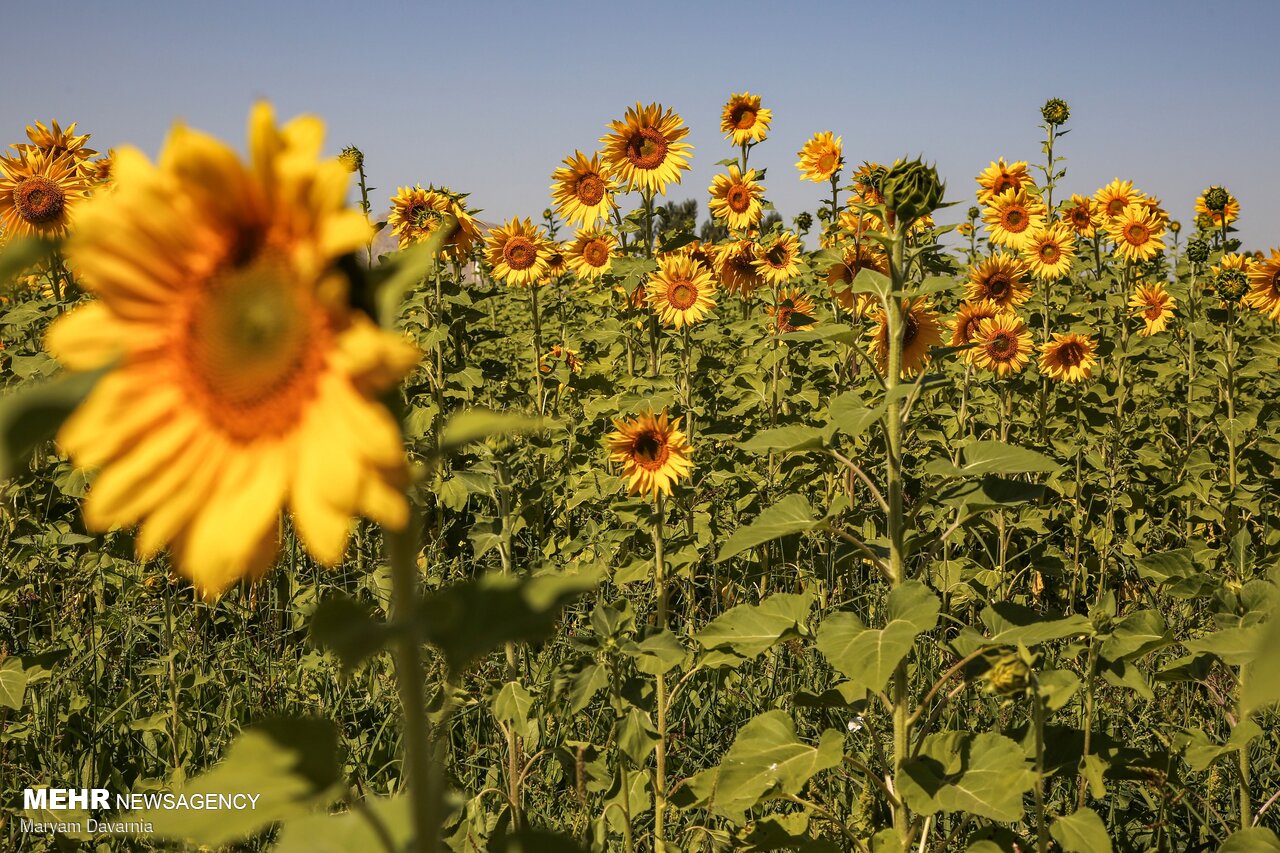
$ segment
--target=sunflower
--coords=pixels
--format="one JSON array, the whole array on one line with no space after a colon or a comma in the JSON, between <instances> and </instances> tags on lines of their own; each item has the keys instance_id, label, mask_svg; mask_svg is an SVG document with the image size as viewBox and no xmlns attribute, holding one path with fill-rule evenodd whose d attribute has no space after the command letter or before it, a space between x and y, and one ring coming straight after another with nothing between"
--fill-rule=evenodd
<instances>
[{"instance_id":1,"label":"sunflower","mask_svg":"<svg viewBox=\"0 0 1280 853\"><path fill-rule=\"evenodd\" d=\"M1096 191L1094 198L1104 225L1123 214L1124 210L1131 205L1142 201L1144 197L1143 193L1134 189L1132 181L1125 181L1115 178L1112 182Z\"/></svg>"},{"instance_id":2,"label":"sunflower","mask_svg":"<svg viewBox=\"0 0 1280 853\"><path fill-rule=\"evenodd\" d=\"M989 300L982 300L975 302L962 302L958 308L955 318L951 321L952 335L950 346L958 348L966 346L974 342L980 323L1007 310ZM961 351L960 356L966 360L972 360L973 348Z\"/></svg>"},{"instance_id":3,"label":"sunflower","mask_svg":"<svg viewBox=\"0 0 1280 853\"><path fill-rule=\"evenodd\" d=\"M719 251L717 267L720 281L729 293L739 295L745 298L750 298L756 289L766 282L755 267L761 251L759 245L750 239L741 239L722 246Z\"/></svg>"},{"instance_id":4,"label":"sunflower","mask_svg":"<svg viewBox=\"0 0 1280 853\"><path fill-rule=\"evenodd\" d=\"M729 165L727 175L716 175L709 189L711 200L708 206L712 215L725 221L732 230L744 231L758 224L763 214L761 198L765 188L756 182L757 172L753 169L743 174L737 165Z\"/></svg>"},{"instance_id":5,"label":"sunflower","mask_svg":"<svg viewBox=\"0 0 1280 853\"><path fill-rule=\"evenodd\" d=\"M888 171L888 167L873 161L864 161L851 177L852 184L861 202L870 205L879 205L884 203L882 192L882 182Z\"/></svg>"},{"instance_id":6,"label":"sunflower","mask_svg":"<svg viewBox=\"0 0 1280 853\"><path fill-rule=\"evenodd\" d=\"M688 161L692 146L681 141L689 132L678 114L655 103L646 107L637 102L634 108L627 108L624 121L613 121L608 125L613 132L601 138L604 160L611 171L625 181L629 189L636 188L665 195L667 185L672 182L680 183L682 170L690 169Z\"/></svg>"},{"instance_id":7,"label":"sunflower","mask_svg":"<svg viewBox=\"0 0 1280 853\"><path fill-rule=\"evenodd\" d=\"M1097 344L1092 338L1074 333L1066 334L1053 333L1053 340L1043 346L1039 362L1041 370L1053 380L1065 382L1076 382L1089 378L1096 363L1096 354Z\"/></svg>"},{"instance_id":8,"label":"sunflower","mask_svg":"<svg viewBox=\"0 0 1280 853\"><path fill-rule=\"evenodd\" d=\"M659 270L651 276L646 287L647 303L657 314L662 323L679 329L700 322L714 306L714 280L707 269L686 256L670 255L659 259Z\"/></svg>"},{"instance_id":9,"label":"sunflower","mask_svg":"<svg viewBox=\"0 0 1280 853\"><path fill-rule=\"evenodd\" d=\"M1223 302L1232 305L1238 304L1249 292L1251 285L1251 274L1255 266L1254 256L1230 253L1223 256L1219 264L1211 267L1213 277L1211 287Z\"/></svg>"},{"instance_id":10,"label":"sunflower","mask_svg":"<svg viewBox=\"0 0 1280 853\"><path fill-rule=\"evenodd\" d=\"M74 223L77 205L88 195L88 184L72 158L65 156L55 158L41 150L30 150L15 158L0 157L0 225L7 239L28 236L56 237L64 235Z\"/></svg>"},{"instance_id":11,"label":"sunflower","mask_svg":"<svg viewBox=\"0 0 1280 853\"><path fill-rule=\"evenodd\" d=\"M492 229L488 238L486 254L494 276L511 286L521 287L543 283L548 273L548 263L551 253L551 248L542 233L527 219L512 218L505 225Z\"/></svg>"},{"instance_id":12,"label":"sunflower","mask_svg":"<svg viewBox=\"0 0 1280 853\"><path fill-rule=\"evenodd\" d=\"M617 189L616 183L601 164L599 154L593 154L589 161L581 151L575 151L574 155L563 160L564 166L553 173L552 196L558 215L570 225L588 228L602 220L607 221L612 207L616 206L611 194Z\"/></svg>"},{"instance_id":13,"label":"sunflower","mask_svg":"<svg viewBox=\"0 0 1280 853\"><path fill-rule=\"evenodd\" d=\"M903 335L902 362L901 368L903 375L911 376L921 371L928 362L930 348L941 343L941 324L939 318L925 298L902 299ZM870 332L873 351L881 374L887 374L889 353L888 322L886 314L882 306L876 314L876 323Z\"/></svg>"},{"instance_id":14,"label":"sunflower","mask_svg":"<svg viewBox=\"0 0 1280 853\"><path fill-rule=\"evenodd\" d=\"M1038 196L1024 189L1010 188L992 198L982 216L992 244L1020 251L1027 243L1032 235L1046 225L1046 208Z\"/></svg>"},{"instance_id":15,"label":"sunflower","mask_svg":"<svg viewBox=\"0 0 1280 853\"><path fill-rule=\"evenodd\" d=\"M579 374L583 365L578 351L557 344L552 346L548 352L539 359L539 371L545 374L553 372L556 368L555 362L563 362L571 374Z\"/></svg>"},{"instance_id":16,"label":"sunflower","mask_svg":"<svg viewBox=\"0 0 1280 853\"><path fill-rule=\"evenodd\" d=\"M1280 249L1272 249L1270 257L1266 260L1258 259L1249 272L1250 289L1244 303L1265 315L1273 321L1280 320Z\"/></svg>"},{"instance_id":17,"label":"sunflower","mask_svg":"<svg viewBox=\"0 0 1280 853\"><path fill-rule=\"evenodd\" d=\"M1101 217L1100 210L1090 197L1073 194L1062 210L1062 220L1082 239L1093 239L1097 228L1101 223Z\"/></svg>"},{"instance_id":18,"label":"sunflower","mask_svg":"<svg viewBox=\"0 0 1280 853\"><path fill-rule=\"evenodd\" d=\"M678 249L671 254L678 254L689 258L707 270L715 280L719 278L719 266L717 248L712 244L705 244L701 241L696 239Z\"/></svg>"},{"instance_id":19,"label":"sunflower","mask_svg":"<svg viewBox=\"0 0 1280 853\"><path fill-rule=\"evenodd\" d=\"M1075 252L1075 233L1067 226L1061 223L1054 223L1034 233L1022 250L1022 258L1028 265L1033 275L1047 281L1057 281L1070 271Z\"/></svg>"},{"instance_id":20,"label":"sunflower","mask_svg":"<svg viewBox=\"0 0 1280 853\"><path fill-rule=\"evenodd\" d=\"M800 244L796 235L788 231L784 231L767 244L761 246L755 265L756 270L765 281L774 285L786 283L800 274L801 270L800 257Z\"/></svg>"},{"instance_id":21,"label":"sunflower","mask_svg":"<svg viewBox=\"0 0 1280 853\"><path fill-rule=\"evenodd\" d=\"M1023 189L1034 190L1034 182L1028 170L1028 163L1024 161L1008 163L1001 157L999 160L991 163L976 179L979 185L976 196L980 204L989 204L995 198L1010 189L1016 190Z\"/></svg>"},{"instance_id":22,"label":"sunflower","mask_svg":"<svg viewBox=\"0 0 1280 853\"><path fill-rule=\"evenodd\" d=\"M826 272L826 282L832 295L844 309L853 311L859 316L866 316L874 305L873 299L867 294L853 294L851 284L862 269L871 269L884 275L888 275L888 256L882 248L868 243L857 243L844 249L841 261L831 265Z\"/></svg>"},{"instance_id":23,"label":"sunflower","mask_svg":"<svg viewBox=\"0 0 1280 853\"><path fill-rule=\"evenodd\" d=\"M972 360L976 367L993 370L1000 377L1021 371L1029 361L1035 348L1031 334L1022 320L1013 312L1003 312L995 316L980 321L973 339Z\"/></svg>"},{"instance_id":24,"label":"sunflower","mask_svg":"<svg viewBox=\"0 0 1280 853\"><path fill-rule=\"evenodd\" d=\"M1202 193L1195 201L1195 213L1199 216L1207 216L1214 227L1221 228L1224 222L1229 225L1237 219L1240 213L1240 205L1237 199L1228 193L1226 204L1221 211L1212 210L1206 205L1205 193Z\"/></svg>"},{"instance_id":25,"label":"sunflower","mask_svg":"<svg viewBox=\"0 0 1280 853\"><path fill-rule=\"evenodd\" d=\"M318 119L303 116L278 129L271 106L259 103L250 115L248 164L214 138L179 125L173 129L155 166L136 148L120 149L116 158L117 189L88 204L67 249L84 285L99 298L66 314L52 326L45 345L72 371L114 365L62 427L57 440L77 467L100 469L84 505L85 523L94 531L140 524L136 545L139 559L148 559L168 544L177 567L206 596L215 596L241 578L262 576L279 549L281 509L290 509L301 542L319 562L335 566L343 556L354 516L365 515L390 528L403 528L410 514L403 490L410 478L398 423L380 401L419 360L417 349L352 308L338 260L364 246L371 233L363 214L343 206L350 174L334 159L319 159L324 127Z\"/></svg>"},{"instance_id":26,"label":"sunflower","mask_svg":"<svg viewBox=\"0 0 1280 853\"><path fill-rule=\"evenodd\" d=\"M1158 252L1163 249L1163 238L1164 226L1140 200L1127 207L1118 215L1108 220L1104 226L1108 235L1115 244L1115 254L1127 261L1148 261Z\"/></svg>"},{"instance_id":27,"label":"sunflower","mask_svg":"<svg viewBox=\"0 0 1280 853\"><path fill-rule=\"evenodd\" d=\"M610 462L622 464L629 494L640 494L656 500L660 493L671 496L673 484L690 476L692 469L691 455L692 449L687 438L680 429L680 417L670 421L668 411L665 407L661 414L643 413L627 419L613 419L615 430L607 436L606 441Z\"/></svg>"},{"instance_id":28,"label":"sunflower","mask_svg":"<svg viewBox=\"0 0 1280 853\"><path fill-rule=\"evenodd\" d=\"M817 133L807 141L797 155L800 159L795 165L801 173L802 179L820 183L827 182L838 172L842 165L842 137L834 137L830 131Z\"/></svg>"},{"instance_id":29,"label":"sunflower","mask_svg":"<svg viewBox=\"0 0 1280 853\"><path fill-rule=\"evenodd\" d=\"M69 156L78 165L95 155L96 151L86 147L91 134L75 135L76 123L72 123L64 131L55 119L49 128L37 120L34 127L28 125L25 129L31 143L15 143L10 146L23 154L42 151L53 159Z\"/></svg>"},{"instance_id":30,"label":"sunflower","mask_svg":"<svg viewBox=\"0 0 1280 853\"><path fill-rule=\"evenodd\" d=\"M567 246L565 253L568 265L579 277L591 280L597 279L611 268L618 241L614 235L603 229L578 230L574 241Z\"/></svg>"},{"instance_id":31,"label":"sunflower","mask_svg":"<svg viewBox=\"0 0 1280 853\"><path fill-rule=\"evenodd\" d=\"M416 186L412 188L400 187L390 201L391 207L387 222L402 249L425 241L435 234L445 220L446 215L452 216L456 222L442 252L460 261L466 259L481 240L480 224L466 209L462 203L463 196L456 194L445 188Z\"/></svg>"},{"instance_id":32,"label":"sunflower","mask_svg":"<svg viewBox=\"0 0 1280 853\"><path fill-rule=\"evenodd\" d=\"M842 210L837 219L837 226L838 230L852 239L859 240L868 232L887 233L884 219L862 206L870 203L859 194L853 193L849 201L849 209Z\"/></svg>"},{"instance_id":33,"label":"sunflower","mask_svg":"<svg viewBox=\"0 0 1280 853\"><path fill-rule=\"evenodd\" d=\"M814 306L811 299L796 288L786 288L778 290L776 305L766 306L766 313L775 321L770 324L770 330L783 334L810 328L814 325Z\"/></svg>"},{"instance_id":34,"label":"sunflower","mask_svg":"<svg viewBox=\"0 0 1280 853\"><path fill-rule=\"evenodd\" d=\"M107 153L94 160L81 163L81 172L88 180L91 185L96 185L96 189L110 188L112 180L112 168L115 151L110 148Z\"/></svg>"},{"instance_id":35,"label":"sunflower","mask_svg":"<svg viewBox=\"0 0 1280 853\"><path fill-rule=\"evenodd\" d=\"M1030 266L1016 255L1006 254L998 250L980 263L970 266L968 282L966 286L966 298L973 302L990 300L1002 310L1008 310L1022 304L1030 297L1031 287L1029 282Z\"/></svg>"},{"instance_id":36,"label":"sunflower","mask_svg":"<svg viewBox=\"0 0 1280 853\"><path fill-rule=\"evenodd\" d=\"M1128 304L1132 311L1132 316L1140 316L1146 324L1139 334L1145 337L1165 330L1177 304L1175 298L1166 291L1162 282L1149 285L1138 285Z\"/></svg>"},{"instance_id":37,"label":"sunflower","mask_svg":"<svg viewBox=\"0 0 1280 853\"><path fill-rule=\"evenodd\" d=\"M762 142L766 137L771 119L771 110L761 107L761 98L748 93L733 94L722 109L721 130L736 146Z\"/></svg>"}]
</instances>

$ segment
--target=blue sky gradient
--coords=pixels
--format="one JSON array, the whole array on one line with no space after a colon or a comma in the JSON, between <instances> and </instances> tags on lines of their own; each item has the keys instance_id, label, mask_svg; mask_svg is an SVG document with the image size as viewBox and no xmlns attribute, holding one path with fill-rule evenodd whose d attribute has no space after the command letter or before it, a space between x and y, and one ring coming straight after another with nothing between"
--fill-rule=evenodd
<instances>
[{"instance_id":1,"label":"blue sky gradient","mask_svg":"<svg viewBox=\"0 0 1280 853\"><path fill-rule=\"evenodd\" d=\"M1244 207L1238 233L1248 249L1280 246L1280 170L1277 166L1280 1L1192 2L940 3L698 2L486 4L239 2L22 3L7 11L0 37L0 61L9 84L0 107L0 140L18 142L32 120L78 121L99 149L131 142L153 156L175 118L243 147L249 105L267 97L284 117L307 111L325 118L333 152L352 142L364 150L378 210L400 184L435 183L468 193L487 221L538 214L550 204L550 173L576 148L593 152L606 124L638 100L675 107L692 129L693 167L670 197L698 199L703 212L716 161L734 154L718 130L720 108L731 92L750 90L775 112L770 139L752 153L752 165L768 167L767 196L787 218L819 204L826 187L798 181L795 152L814 131L831 130L843 137L846 160L890 160L905 153L936 161L957 206L944 212L943 221L958 221L973 199L974 176L994 158L1042 160L1039 107L1051 96L1067 99L1073 115L1058 151L1070 159L1059 195L1091 192L1115 176L1132 179L1188 225L1195 196L1212 182L1227 186Z\"/></svg>"}]
</instances>

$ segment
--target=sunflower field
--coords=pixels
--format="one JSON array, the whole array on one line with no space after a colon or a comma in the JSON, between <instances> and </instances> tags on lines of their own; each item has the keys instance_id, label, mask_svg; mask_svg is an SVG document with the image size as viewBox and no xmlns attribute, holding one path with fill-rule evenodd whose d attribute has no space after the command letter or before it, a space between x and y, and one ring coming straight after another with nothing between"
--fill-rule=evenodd
<instances>
[{"instance_id":1,"label":"sunflower field","mask_svg":"<svg viewBox=\"0 0 1280 853\"><path fill-rule=\"evenodd\" d=\"M552 164L547 210L489 223L464 192L429 183L372 189L359 148L330 148L318 117L280 121L267 103L252 108L245 151L179 124L155 161L125 144L101 153L77 125L34 123L0 160L0 283L0 849L19 851L729 851L1065 851L1280 851L1280 619L1272 617L1280 574L1280 248L1242 246L1232 225L1247 213L1227 188L1209 185L1181 224L1150 191L1120 177L1098 189L1074 185L1066 165L1070 106L1055 97L1043 106L1039 162L997 160L945 181L921 158L866 162L832 132L816 132L795 157L770 147L771 110L747 92L724 103L720 172L703 196L680 181L694 155L685 118L664 104L637 104L601 121L602 137ZM784 215L768 202L766 183L812 181L815 209ZM110 805L58 801L64 789L110 792Z\"/></svg>"}]
</instances>

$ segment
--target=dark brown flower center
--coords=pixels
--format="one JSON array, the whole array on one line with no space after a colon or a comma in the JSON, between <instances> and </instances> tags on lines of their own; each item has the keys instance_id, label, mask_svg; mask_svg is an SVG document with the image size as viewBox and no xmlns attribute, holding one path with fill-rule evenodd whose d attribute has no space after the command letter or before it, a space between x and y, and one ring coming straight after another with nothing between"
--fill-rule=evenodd
<instances>
[{"instance_id":1,"label":"dark brown flower center","mask_svg":"<svg viewBox=\"0 0 1280 853\"><path fill-rule=\"evenodd\" d=\"M609 261L609 251L608 247L603 240L591 240L583 249L582 255L588 264L594 267L602 267Z\"/></svg>"},{"instance_id":2,"label":"dark brown flower center","mask_svg":"<svg viewBox=\"0 0 1280 853\"><path fill-rule=\"evenodd\" d=\"M575 192L579 201L584 205L593 206L597 204L603 199L605 191L605 184L599 175L593 173L584 175L579 178L575 186Z\"/></svg>"},{"instance_id":3,"label":"dark brown flower center","mask_svg":"<svg viewBox=\"0 0 1280 853\"><path fill-rule=\"evenodd\" d=\"M56 219L62 212L65 206L65 194L62 188L52 181L42 176L32 176L23 180L13 192L14 204L22 218L33 224L43 224Z\"/></svg>"},{"instance_id":4,"label":"dark brown flower center","mask_svg":"<svg viewBox=\"0 0 1280 853\"><path fill-rule=\"evenodd\" d=\"M726 202L730 209L735 213L741 214L749 208L751 200L751 194L748 188L740 184L737 184L730 187L725 196Z\"/></svg>"},{"instance_id":5,"label":"dark brown flower center","mask_svg":"<svg viewBox=\"0 0 1280 853\"><path fill-rule=\"evenodd\" d=\"M998 301L1009 295L1012 289L1012 282L1010 278L1006 273L998 272L993 274L987 279L986 286L986 290L989 298Z\"/></svg>"},{"instance_id":6,"label":"dark brown flower center","mask_svg":"<svg viewBox=\"0 0 1280 853\"><path fill-rule=\"evenodd\" d=\"M765 257L766 262L772 267L780 269L785 267L790 260L790 253L784 244L776 244L766 252Z\"/></svg>"},{"instance_id":7,"label":"dark brown flower center","mask_svg":"<svg viewBox=\"0 0 1280 853\"><path fill-rule=\"evenodd\" d=\"M686 280L681 280L672 283L668 286L667 295L669 303L678 310L685 310L693 306L696 301L698 293L696 286Z\"/></svg>"},{"instance_id":8,"label":"dark brown flower center","mask_svg":"<svg viewBox=\"0 0 1280 853\"><path fill-rule=\"evenodd\" d=\"M1041 260L1047 263L1055 262L1060 256L1060 250L1057 244L1053 243L1044 243L1040 249L1040 256Z\"/></svg>"},{"instance_id":9,"label":"dark brown flower center","mask_svg":"<svg viewBox=\"0 0 1280 853\"><path fill-rule=\"evenodd\" d=\"M1085 209L1078 207L1070 211L1070 219L1073 225L1078 229L1085 229L1090 223L1090 215Z\"/></svg>"},{"instance_id":10,"label":"dark brown flower center","mask_svg":"<svg viewBox=\"0 0 1280 853\"><path fill-rule=\"evenodd\" d=\"M521 236L513 236L507 240L503 248L503 259L512 270L524 270L534 265L537 258L537 249L528 238Z\"/></svg>"},{"instance_id":11,"label":"dark brown flower center","mask_svg":"<svg viewBox=\"0 0 1280 853\"><path fill-rule=\"evenodd\" d=\"M911 345L919 333L919 322L914 313L915 312L908 312L904 319L903 343L904 349Z\"/></svg>"},{"instance_id":12,"label":"dark brown flower center","mask_svg":"<svg viewBox=\"0 0 1280 853\"><path fill-rule=\"evenodd\" d=\"M1005 361L1009 360L1016 354L1017 350L1016 342L1008 332L1000 332L988 343L988 350L994 360Z\"/></svg>"},{"instance_id":13,"label":"dark brown flower center","mask_svg":"<svg viewBox=\"0 0 1280 853\"><path fill-rule=\"evenodd\" d=\"M1139 222L1134 222L1127 225L1124 230L1124 236L1127 242L1133 245L1138 246L1142 245L1147 242L1150 232L1148 228Z\"/></svg>"},{"instance_id":14,"label":"dark brown flower center","mask_svg":"<svg viewBox=\"0 0 1280 853\"><path fill-rule=\"evenodd\" d=\"M626 156L633 166L640 169L650 170L659 167L665 160L668 150L668 143L666 139L657 129L650 127L644 127L635 132L628 141L626 147Z\"/></svg>"},{"instance_id":15,"label":"dark brown flower center","mask_svg":"<svg viewBox=\"0 0 1280 853\"><path fill-rule=\"evenodd\" d=\"M1080 344L1074 341L1070 341L1063 344L1059 347L1057 355L1059 361L1063 366L1072 367L1078 366L1083 360L1084 354L1084 349Z\"/></svg>"},{"instance_id":16,"label":"dark brown flower center","mask_svg":"<svg viewBox=\"0 0 1280 853\"><path fill-rule=\"evenodd\" d=\"M650 471L659 470L666 462L670 453L667 441L655 431L646 431L636 436L633 442L631 452L634 459L639 466Z\"/></svg>"},{"instance_id":17,"label":"dark brown flower center","mask_svg":"<svg viewBox=\"0 0 1280 853\"><path fill-rule=\"evenodd\" d=\"M1120 215L1126 206L1126 199L1118 197L1110 200L1107 205L1107 214L1113 217Z\"/></svg>"},{"instance_id":18,"label":"dark brown flower center","mask_svg":"<svg viewBox=\"0 0 1280 853\"><path fill-rule=\"evenodd\" d=\"M1019 187L1019 181L1015 178L1007 174L1002 173L993 183L991 191L993 195L998 195L1009 189L1015 189Z\"/></svg>"},{"instance_id":19,"label":"dark brown flower center","mask_svg":"<svg viewBox=\"0 0 1280 853\"><path fill-rule=\"evenodd\" d=\"M1028 216L1024 208L1014 206L1005 210L1002 215L1002 225L1006 230L1017 233L1026 229Z\"/></svg>"},{"instance_id":20,"label":"dark brown flower center","mask_svg":"<svg viewBox=\"0 0 1280 853\"><path fill-rule=\"evenodd\" d=\"M755 109L745 105L739 105L732 110L731 115L731 119L735 128L742 130L749 129L756 123L757 113Z\"/></svg>"}]
</instances>

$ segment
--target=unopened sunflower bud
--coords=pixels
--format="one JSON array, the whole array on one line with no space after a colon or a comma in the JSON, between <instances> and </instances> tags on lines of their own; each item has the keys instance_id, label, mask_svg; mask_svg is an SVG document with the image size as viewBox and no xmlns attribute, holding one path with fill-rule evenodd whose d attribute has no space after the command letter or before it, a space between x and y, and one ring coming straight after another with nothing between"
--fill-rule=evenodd
<instances>
[{"instance_id":1,"label":"unopened sunflower bud","mask_svg":"<svg viewBox=\"0 0 1280 853\"><path fill-rule=\"evenodd\" d=\"M1223 302L1234 305L1240 301L1249 290L1249 277L1242 269L1230 268L1219 271L1214 280L1214 291Z\"/></svg>"},{"instance_id":2,"label":"unopened sunflower bud","mask_svg":"<svg viewBox=\"0 0 1280 853\"><path fill-rule=\"evenodd\" d=\"M886 208L892 211L904 228L913 222L933 212L941 204L945 186L940 180L936 169L918 160L895 163L884 178L882 188Z\"/></svg>"},{"instance_id":3,"label":"unopened sunflower bud","mask_svg":"<svg viewBox=\"0 0 1280 853\"><path fill-rule=\"evenodd\" d=\"M1198 214L1195 219L1196 226L1201 231L1208 231L1213 228L1215 224L1212 217L1207 214Z\"/></svg>"},{"instance_id":4,"label":"unopened sunflower bud","mask_svg":"<svg viewBox=\"0 0 1280 853\"><path fill-rule=\"evenodd\" d=\"M826 207L820 207L817 212L817 215L820 221L825 222L823 223L830 221L832 215L830 209Z\"/></svg>"},{"instance_id":5,"label":"unopened sunflower bud","mask_svg":"<svg viewBox=\"0 0 1280 853\"><path fill-rule=\"evenodd\" d=\"M1012 696L1026 691L1031 683L1031 668L1017 653L1005 653L983 676L987 684L983 691L991 695Z\"/></svg>"},{"instance_id":6,"label":"unopened sunflower bud","mask_svg":"<svg viewBox=\"0 0 1280 853\"><path fill-rule=\"evenodd\" d=\"M971 206L967 212L969 220L976 220L981 216L981 211L979 207L975 206Z\"/></svg>"},{"instance_id":7,"label":"unopened sunflower bud","mask_svg":"<svg viewBox=\"0 0 1280 853\"><path fill-rule=\"evenodd\" d=\"M1047 101L1042 108L1042 116L1047 123L1053 126L1059 126L1065 123L1070 117L1070 109L1068 104L1064 100L1057 98L1052 98Z\"/></svg>"},{"instance_id":8,"label":"unopened sunflower bud","mask_svg":"<svg viewBox=\"0 0 1280 853\"><path fill-rule=\"evenodd\" d=\"M363 165L364 154L357 147L353 146L347 146L342 151L338 158L340 163L351 173L357 172Z\"/></svg>"},{"instance_id":9,"label":"unopened sunflower bud","mask_svg":"<svg viewBox=\"0 0 1280 853\"><path fill-rule=\"evenodd\" d=\"M1224 251L1230 253L1238 251L1241 245L1241 240L1234 238L1227 239L1224 244Z\"/></svg>"},{"instance_id":10,"label":"unopened sunflower bud","mask_svg":"<svg viewBox=\"0 0 1280 853\"><path fill-rule=\"evenodd\" d=\"M1193 238L1188 241L1186 249L1186 255L1189 260L1195 263L1203 263L1208 259L1210 252L1208 243L1203 240L1197 238Z\"/></svg>"},{"instance_id":11,"label":"unopened sunflower bud","mask_svg":"<svg viewBox=\"0 0 1280 853\"><path fill-rule=\"evenodd\" d=\"M813 216L807 211L801 211L795 218L795 223L798 231L802 232L806 232L812 228L813 222Z\"/></svg>"},{"instance_id":12,"label":"unopened sunflower bud","mask_svg":"<svg viewBox=\"0 0 1280 853\"><path fill-rule=\"evenodd\" d=\"M1204 204L1207 209L1214 212L1222 212L1226 207L1230 200L1230 195L1227 190L1223 187L1215 185L1206 190L1204 194Z\"/></svg>"}]
</instances>

